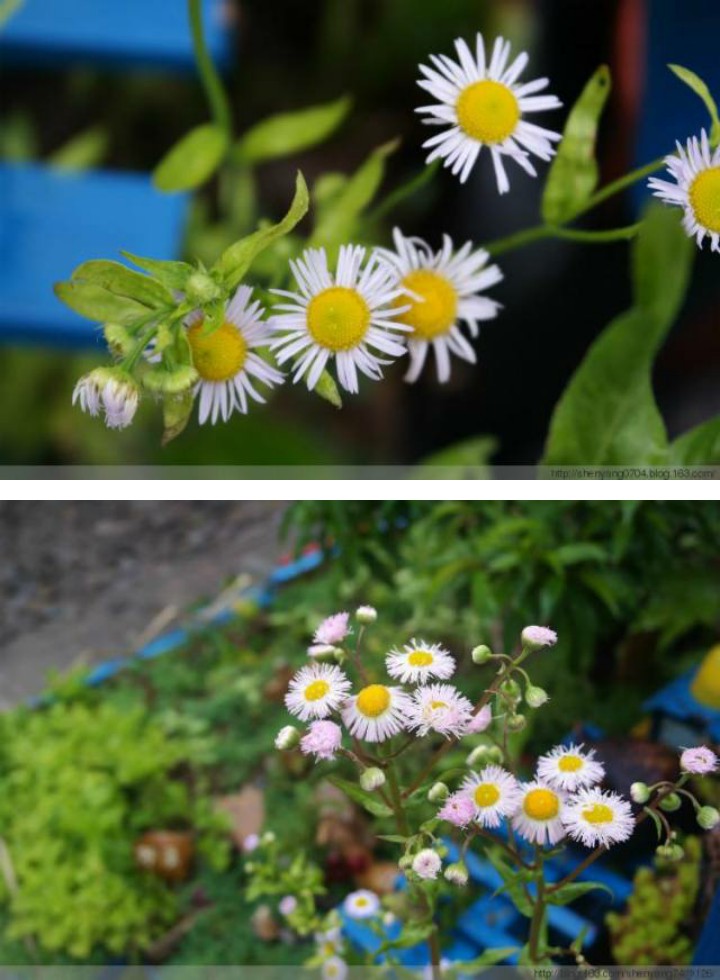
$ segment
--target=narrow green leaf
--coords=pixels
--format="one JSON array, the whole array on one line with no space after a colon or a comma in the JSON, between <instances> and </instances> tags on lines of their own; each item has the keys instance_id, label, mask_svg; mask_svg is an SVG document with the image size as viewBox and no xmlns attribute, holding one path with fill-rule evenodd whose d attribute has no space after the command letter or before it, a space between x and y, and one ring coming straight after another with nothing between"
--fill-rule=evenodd
<instances>
[{"instance_id":1,"label":"narrow green leaf","mask_svg":"<svg viewBox=\"0 0 720 980\"><path fill-rule=\"evenodd\" d=\"M279 114L262 121L250 129L236 144L233 151L234 158L239 162L250 164L292 155L317 145L331 136L339 127L350 111L352 101L347 95L332 102L303 109L298 111Z\"/></svg>"},{"instance_id":2,"label":"narrow green leaf","mask_svg":"<svg viewBox=\"0 0 720 980\"><path fill-rule=\"evenodd\" d=\"M690 430L674 440L670 447L670 464L676 466L701 466L720 465L720 416L703 423Z\"/></svg>"},{"instance_id":3,"label":"narrow green leaf","mask_svg":"<svg viewBox=\"0 0 720 980\"><path fill-rule=\"evenodd\" d=\"M598 890L604 891L614 899L614 894L610 888L603 884L595 882L584 882L580 883L571 883L555 891L546 892L546 897L549 904L563 906L575 901L591 891Z\"/></svg>"},{"instance_id":4,"label":"narrow green leaf","mask_svg":"<svg viewBox=\"0 0 720 980\"><path fill-rule=\"evenodd\" d=\"M47 160L48 164L56 169L68 172L80 172L97 166L102 163L108 150L109 138L107 131L100 127L93 127L75 136L49 156Z\"/></svg>"},{"instance_id":5,"label":"narrow green leaf","mask_svg":"<svg viewBox=\"0 0 720 980\"><path fill-rule=\"evenodd\" d=\"M136 272L117 262L106 260L91 260L80 265L73 272L72 277L73 281L91 282L119 296L133 299L152 309L162 309L174 306L174 297L166 287L146 275Z\"/></svg>"},{"instance_id":6,"label":"narrow green leaf","mask_svg":"<svg viewBox=\"0 0 720 980\"><path fill-rule=\"evenodd\" d=\"M326 400L336 408L342 408L342 399L337 385L335 381L328 371L324 369L314 389L317 395Z\"/></svg>"},{"instance_id":7,"label":"narrow green leaf","mask_svg":"<svg viewBox=\"0 0 720 980\"><path fill-rule=\"evenodd\" d=\"M675 64L668 64L669 69L696 94L700 97L708 110L711 120L711 127L710 140L713 145L720 143L720 119L717 105L706 83L694 72L682 66Z\"/></svg>"},{"instance_id":8,"label":"narrow green leaf","mask_svg":"<svg viewBox=\"0 0 720 980\"><path fill-rule=\"evenodd\" d=\"M487 479L490 475L489 461L497 449L497 442L494 438L482 436L469 439L455 444L425 458L414 470L412 475L414 479Z\"/></svg>"},{"instance_id":9,"label":"narrow green leaf","mask_svg":"<svg viewBox=\"0 0 720 980\"><path fill-rule=\"evenodd\" d=\"M227 288L232 289L239 284L255 257L280 238L290 233L305 215L309 207L309 196L307 186L302 173L297 173L295 196L286 215L279 223L259 230L235 243L226 250L213 268L223 279Z\"/></svg>"},{"instance_id":10,"label":"narrow green leaf","mask_svg":"<svg viewBox=\"0 0 720 980\"><path fill-rule=\"evenodd\" d=\"M662 839L664 832L664 827L661 818L655 810L649 807L644 807L643 809L644 813L652 819L656 829L658 841Z\"/></svg>"},{"instance_id":11,"label":"narrow green leaf","mask_svg":"<svg viewBox=\"0 0 720 980\"><path fill-rule=\"evenodd\" d=\"M580 212L596 187L598 180L598 167L595 157L597 133L600 118L611 89L610 69L603 64L592 76L568 116L562 140L548 175L542 201L542 215L546 223L555 225L567 222Z\"/></svg>"},{"instance_id":12,"label":"narrow green leaf","mask_svg":"<svg viewBox=\"0 0 720 980\"><path fill-rule=\"evenodd\" d=\"M191 190L201 185L215 173L227 153L228 143L227 135L223 128L209 122L193 129L171 148L156 167L153 173L153 182L157 189L168 193Z\"/></svg>"},{"instance_id":13,"label":"narrow green leaf","mask_svg":"<svg viewBox=\"0 0 720 980\"><path fill-rule=\"evenodd\" d=\"M194 398L192 390L177 394L166 394L163 399L163 414L164 430L162 438L162 446L166 445L182 433L187 426L193 410Z\"/></svg>"},{"instance_id":14,"label":"narrow green leaf","mask_svg":"<svg viewBox=\"0 0 720 980\"><path fill-rule=\"evenodd\" d=\"M495 965L502 962L517 952L519 948L517 945L513 947L504 947L489 949L473 960L467 961L453 962L453 967L459 971L460 975L474 976L482 967Z\"/></svg>"},{"instance_id":15,"label":"narrow green leaf","mask_svg":"<svg viewBox=\"0 0 720 980\"><path fill-rule=\"evenodd\" d=\"M194 267L188 263L178 261L153 259L139 256L127 251L122 251L121 254L135 265L144 270L168 288L172 290L184 290L188 278L196 271Z\"/></svg>"},{"instance_id":16,"label":"narrow green leaf","mask_svg":"<svg viewBox=\"0 0 720 980\"><path fill-rule=\"evenodd\" d=\"M69 307L82 316L99 323L110 322L125 326L132 325L147 316L149 312L147 307L132 299L121 297L94 283L86 282L69 281L56 283L54 287L55 295Z\"/></svg>"},{"instance_id":17,"label":"narrow green leaf","mask_svg":"<svg viewBox=\"0 0 720 980\"><path fill-rule=\"evenodd\" d=\"M409 949L414 947L427 940L435 930L435 926L433 922L427 922L427 923L404 925L402 931L396 939L386 941L376 950L375 955L380 955L389 951L397 949Z\"/></svg>"},{"instance_id":18,"label":"narrow green leaf","mask_svg":"<svg viewBox=\"0 0 720 980\"><path fill-rule=\"evenodd\" d=\"M383 803L373 794L364 790L356 784L342 779L338 777L332 776L329 781L354 801L365 808L369 812L375 816L382 817L387 817L392 815L392 811L388 806Z\"/></svg>"}]
</instances>

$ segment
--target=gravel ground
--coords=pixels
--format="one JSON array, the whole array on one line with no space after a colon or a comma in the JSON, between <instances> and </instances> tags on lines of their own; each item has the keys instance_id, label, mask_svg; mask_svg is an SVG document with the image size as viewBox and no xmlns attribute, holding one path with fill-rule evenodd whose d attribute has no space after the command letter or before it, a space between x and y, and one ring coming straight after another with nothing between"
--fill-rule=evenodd
<instances>
[{"instance_id":1,"label":"gravel ground","mask_svg":"<svg viewBox=\"0 0 720 980\"><path fill-rule=\"evenodd\" d=\"M94 663L132 651L148 631L167 629L176 616L198 599L214 599L227 583L243 573L262 580L280 556L277 531L285 504L248 502L56 502L0 502L0 709L41 691L47 670L64 669L75 663Z\"/></svg>"}]
</instances>

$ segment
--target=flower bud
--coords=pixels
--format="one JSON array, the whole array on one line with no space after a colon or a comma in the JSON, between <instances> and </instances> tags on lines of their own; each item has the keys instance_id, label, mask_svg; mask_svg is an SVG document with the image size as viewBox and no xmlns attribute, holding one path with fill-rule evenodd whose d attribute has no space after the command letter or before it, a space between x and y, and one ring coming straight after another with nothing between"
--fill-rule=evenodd
<instances>
[{"instance_id":1,"label":"flower bud","mask_svg":"<svg viewBox=\"0 0 720 980\"><path fill-rule=\"evenodd\" d=\"M398 863L401 870L405 870L412 866L413 857L409 855L403 855L400 859Z\"/></svg>"},{"instance_id":2,"label":"flower bud","mask_svg":"<svg viewBox=\"0 0 720 980\"><path fill-rule=\"evenodd\" d=\"M449 882L460 887L467 885L468 879L468 872L466 867L462 862L459 862L448 865L444 872L444 878Z\"/></svg>"},{"instance_id":3,"label":"flower bud","mask_svg":"<svg viewBox=\"0 0 720 980\"><path fill-rule=\"evenodd\" d=\"M546 691L540 687L532 685L528 685L525 692L525 700L530 707L536 709L542 707L550 699Z\"/></svg>"},{"instance_id":4,"label":"flower bud","mask_svg":"<svg viewBox=\"0 0 720 980\"><path fill-rule=\"evenodd\" d=\"M682 801L677 793L672 792L663 797L660 801L659 805L661 809L667 812L674 812L680 809Z\"/></svg>"},{"instance_id":5,"label":"flower bud","mask_svg":"<svg viewBox=\"0 0 720 980\"><path fill-rule=\"evenodd\" d=\"M491 649L485 645L479 645L474 648L471 653L471 657L474 664L479 665L487 663L493 656Z\"/></svg>"},{"instance_id":6,"label":"flower bud","mask_svg":"<svg viewBox=\"0 0 720 980\"><path fill-rule=\"evenodd\" d=\"M647 803L650 798L650 790L646 783L642 782L634 782L630 789L630 796L634 802L641 805Z\"/></svg>"},{"instance_id":7,"label":"flower bud","mask_svg":"<svg viewBox=\"0 0 720 980\"><path fill-rule=\"evenodd\" d=\"M430 802L442 802L449 796L449 787L444 783L440 782L436 782L430 789L427 797Z\"/></svg>"},{"instance_id":8,"label":"flower bud","mask_svg":"<svg viewBox=\"0 0 720 980\"><path fill-rule=\"evenodd\" d=\"M502 749L498 746L490 746L488 753L488 758L490 762L498 764L502 764L504 760L504 755Z\"/></svg>"},{"instance_id":9,"label":"flower bud","mask_svg":"<svg viewBox=\"0 0 720 980\"><path fill-rule=\"evenodd\" d=\"M519 685L513 678L509 678L500 685L500 692L507 698L512 700L519 701L521 698L522 693Z\"/></svg>"},{"instance_id":10,"label":"flower bud","mask_svg":"<svg viewBox=\"0 0 720 980\"><path fill-rule=\"evenodd\" d=\"M334 662L336 650L334 646L327 644L313 644L307 648L308 656L319 662Z\"/></svg>"},{"instance_id":11,"label":"flower bud","mask_svg":"<svg viewBox=\"0 0 720 980\"><path fill-rule=\"evenodd\" d=\"M358 607L356 611L355 617L358 623L362 625L371 625L377 621L377 611L374 607L367 605Z\"/></svg>"},{"instance_id":12,"label":"flower bud","mask_svg":"<svg viewBox=\"0 0 720 980\"><path fill-rule=\"evenodd\" d=\"M367 792L371 792L378 789L384 785L386 781L385 773L380 769L375 767L364 769L360 777L360 782L361 788Z\"/></svg>"},{"instance_id":13,"label":"flower bud","mask_svg":"<svg viewBox=\"0 0 720 980\"><path fill-rule=\"evenodd\" d=\"M487 764L491 760L490 755L492 747L488 745L482 744L473 749L466 758L466 765L472 768Z\"/></svg>"},{"instance_id":14,"label":"flower bud","mask_svg":"<svg viewBox=\"0 0 720 980\"><path fill-rule=\"evenodd\" d=\"M507 723L508 730L512 732L519 732L525 729L527 722L525 717L519 713L508 716Z\"/></svg>"},{"instance_id":15,"label":"flower bud","mask_svg":"<svg viewBox=\"0 0 720 980\"><path fill-rule=\"evenodd\" d=\"M276 841L276 837L275 833L271 831L267 831L262 835L261 840L262 845L268 845L273 843Z\"/></svg>"},{"instance_id":16,"label":"flower bud","mask_svg":"<svg viewBox=\"0 0 720 980\"><path fill-rule=\"evenodd\" d=\"M720 822L720 812L715 808L711 806L702 806L697 813L697 821L700 827L705 830L713 830Z\"/></svg>"},{"instance_id":17,"label":"flower bud","mask_svg":"<svg viewBox=\"0 0 720 980\"><path fill-rule=\"evenodd\" d=\"M296 747L300 741L300 734L295 726L289 725L282 728L278 733L275 739L275 746L278 750L287 751Z\"/></svg>"},{"instance_id":18,"label":"flower bud","mask_svg":"<svg viewBox=\"0 0 720 980\"><path fill-rule=\"evenodd\" d=\"M191 274L187 280L185 287L185 293L186 299L195 305L200 306L211 302L220 296L220 288L208 274L200 269Z\"/></svg>"},{"instance_id":19,"label":"flower bud","mask_svg":"<svg viewBox=\"0 0 720 980\"><path fill-rule=\"evenodd\" d=\"M531 651L539 649L546 646L551 646L555 644L557 640L557 634L552 630L546 627L538 626L526 626L521 633L521 642L524 649Z\"/></svg>"}]
</instances>

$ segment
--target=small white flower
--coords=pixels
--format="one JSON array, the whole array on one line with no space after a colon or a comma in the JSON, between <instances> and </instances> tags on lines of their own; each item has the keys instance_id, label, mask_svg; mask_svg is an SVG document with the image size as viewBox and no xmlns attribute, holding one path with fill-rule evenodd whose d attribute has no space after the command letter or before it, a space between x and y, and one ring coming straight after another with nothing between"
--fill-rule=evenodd
<instances>
[{"instance_id":1,"label":"small white flower","mask_svg":"<svg viewBox=\"0 0 720 980\"><path fill-rule=\"evenodd\" d=\"M423 849L414 856L412 863L412 871L421 878L430 880L437 878L442 865L441 859L437 853L431 849Z\"/></svg>"},{"instance_id":2,"label":"small white flower","mask_svg":"<svg viewBox=\"0 0 720 980\"><path fill-rule=\"evenodd\" d=\"M677 142L677 155L670 155L664 159L675 183L651 176L648 183L654 194L666 204L679 206L684 210L683 226L689 237L694 237L698 246L702 247L705 236L709 237L712 251L720 252L720 147L711 149L706 131L702 129L700 140L696 136L688 140L685 149Z\"/></svg>"},{"instance_id":3,"label":"small white flower","mask_svg":"<svg viewBox=\"0 0 720 980\"><path fill-rule=\"evenodd\" d=\"M80 378L76 385L72 397L72 404L77 403L82 411L94 416L104 412L106 425L110 428L122 429L130 425L135 415L139 401L139 389L131 376L120 369L108 368L99 368Z\"/></svg>"},{"instance_id":4,"label":"small white flower","mask_svg":"<svg viewBox=\"0 0 720 980\"><path fill-rule=\"evenodd\" d=\"M341 643L350 633L349 620L349 613L345 612L341 612L328 617L320 624L316 630L313 638L314 644L323 645L335 646Z\"/></svg>"},{"instance_id":5,"label":"small white flower","mask_svg":"<svg viewBox=\"0 0 720 980\"><path fill-rule=\"evenodd\" d=\"M322 980L345 980L348 974L348 965L343 959L334 955L324 961L321 967L321 972Z\"/></svg>"},{"instance_id":6,"label":"small white flower","mask_svg":"<svg viewBox=\"0 0 720 980\"><path fill-rule=\"evenodd\" d=\"M277 733L274 744L277 749L283 751L287 751L295 747L299 744L300 738L299 732L295 726L285 726Z\"/></svg>"},{"instance_id":7,"label":"small white flower","mask_svg":"<svg viewBox=\"0 0 720 980\"><path fill-rule=\"evenodd\" d=\"M333 760L341 746L342 738L342 730L338 724L328 720L318 720L311 723L306 733L300 741L301 752L306 755L314 754L317 761L324 760Z\"/></svg>"},{"instance_id":8,"label":"small white flower","mask_svg":"<svg viewBox=\"0 0 720 980\"><path fill-rule=\"evenodd\" d=\"M280 901L278 907L281 914L286 917L293 913L296 909L298 905L296 897L292 895L285 895Z\"/></svg>"},{"instance_id":9,"label":"small white flower","mask_svg":"<svg viewBox=\"0 0 720 980\"><path fill-rule=\"evenodd\" d=\"M333 659L336 654L336 649L334 646L327 644L313 644L307 648L307 655L313 659L322 660Z\"/></svg>"},{"instance_id":10,"label":"small white flower","mask_svg":"<svg viewBox=\"0 0 720 980\"><path fill-rule=\"evenodd\" d=\"M451 354L473 365L476 361L476 353L459 326L464 321L472 338L479 336L479 322L497 317L501 304L481 294L504 278L497 265L488 265L489 254L468 242L455 252L450 236L444 235L442 249L435 254L421 239L405 237L397 228L393 231L395 250L379 249L378 253L393 271L399 288L403 290L405 296L399 302L410 306L398 318L412 330L408 340L410 366L404 380L414 382L419 377L430 349L434 352L439 382L449 381Z\"/></svg>"},{"instance_id":11,"label":"small white flower","mask_svg":"<svg viewBox=\"0 0 720 980\"><path fill-rule=\"evenodd\" d=\"M400 687L391 687L379 684L372 684L365 687L345 702L342 711L342 719L352 735L370 742L381 742L393 736L407 727L411 705L410 697Z\"/></svg>"},{"instance_id":12,"label":"small white flower","mask_svg":"<svg viewBox=\"0 0 720 980\"><path fill-rule=\"evenodd\" d=\"M429 57L435 68L419 65L423 77L417 83L439 101L415 110L429 117L423 121L431 125L450 127L422 144L431 150L426 162L441 158L462 183L466 181L483 147L489 147L500 194L509 191L509 183L503 164L503 157L510 156L530 175L537 176L529 157L531 153L546 162L556 153L553 144L561 139L560 134L525 121L526 114L560 108L562 103L554 96L536 94L547 87L549 81L543 78L519 85L518 80L529 60L527 53L520 53L508 67L510 44L500 37L496 39L488 65L483 35L477 34L475 55L463 39L455 40L458 61L444 55Z\"/></svg>"},{"instance_id":13,"label":"small white flower","mask_svg":"<svg viewBox=\"0 0 720 980\"><path fill-rule=\"evenodd\" d=\"M431 684L416 689L413 695L408 728L417 730L419 736L426 736L431 730L448 737L461 737L466 731L474 710L472 703L449 684Z\"/></svg>"},{"instance_id":14,"label":"small white flower","mask_svg":"<svg viewBox=\"0 0 720 980\"><path fill-rule=\"evenodd\" d=\"M564 797L552 787L539 781L535 781L521 785L521 794L520 805L512 819L513 828L524 838L533 843L554 845L566 835L562 819L565 805Z\"/></svg>"},{"instance_id":15,"label":"small white flower","mask_svg":"<svg viewBox=\"0 0 720 980\"><path fill-rule=\"evenodd\" d=\"M467 735L482 733L489 727L492 722L492 711L490 705L484 705L480 710L475 713L468 723L467 727L464 734Z\"/></svg>"},{"instance_id":16,"label":"small white flower","mask_svg":"<svg viewBox=\"0 0 720 980\"><path fill-rule=\"evenodd\" d=\"M447 679L454 673L456 665L452 656L438 644L431 644L413 639L400 650L393 649L386 657L386 666L390 676L404 683L423 684L431 678Z\"/></svg>"},{"instance_id":17,"label":"small white flower","mask_svg":"<svg viewBox=\"0 0 720 980\"><path fill-rule=\"evenodd\" d=\"M351 685L345 674L337 666L315 663L310 666L303 667L291 680L285 702L287 709L303 721L319 718L325 718L340 707L349 692Z\"/></svg>"},{"instance_id":18,"label":"small white flower","mask_svg":"<svg viewBox=\"0 0 720 980\"><path fill-rule=\"evenodd\" d=\"M718 758L713 751L705 746L698 746L689 748L684 750L681 756L680 763L682 771L692 774L699 775L706 775L716 771L719 763Z\"/></svg>"},{"instance_id":19,"label":"small white flower","mask_svg":"<svg viewBox=\"0 0 720 980\"><path fill-rule=\"evenodd\" d=\"M363 625L371 625L376 622L378 616L377 611L374 607L368 605L364 605L357 608L355 615L356 620Z\"/></svg>"},{"instance_id":20,"label":"small white flower","mask_svg":"<svg viewBox=\"0 0 720 980\"><path fill-rule=\"evenodd\" d=\"M583 787L591 787L601 782L606 774L602 764L595 760L595 751L591 749L586 751L583 745L577 746L572 744L568 746L558 745L549 752L539 758L537 766L538 778L563 791L573 792Z\"/></svg>"},{"instance_id":21,"label":"small white flower","mask_svg":"<svg viewBox=\"0 0 720 980\"><path fill-rule=\"evenodd\" d=\"M218 328L206 334L202 315L199 311L187 318L187 337L191 350L193 365L200 379L195 388L199 403L198 421L203 424L209 420L214 425L220 417L225 423L236 410L246 415L249 405L248 398L263 404L265 399L253 385L260 382L270 388L284 381L284 376L256 353L256 349L268 347L271 333L269 324L263 320L264 311L259 301L251 302L252 288L247 286L240 286L226 307L224 320Z\"/></svg>"},{"instance_id":22,"label":"small white flower","mask_svg":"<svg viewBox=\"0 0 720 980\"><path fill-rule=\"evenodd\" d=\"M336 956L342 952L344 948L344 944L342 935L342 931L340 927L333 927L317 933L314 936L320 955L324 957Z\"/></svg>"},{"instance_id":23,"label":"small white flower","mask_svg":"<svg viewBox=\"0 0 720 980\"><path fill-rule=\"evenodd\" d=\"M373 255L363 269L365 248L347 244L341 247L335 276L330 272L325 249L308 249L300 259L290 263L299 289L297 293L278 290L273 291L291 302L274 305L271 323L277 337L271 345L281 365L292 358L295 383L305 376L308 388L313 389L327 365L334 357L339 384L350 393L358 392L358 371L373 380L382 379L381 365L393 363L378 354L394 359L407 353L402 333L410 329L398 320L402 307L396 302L400 296L390 269Z\"/></svg>"},{"instance_id":24,"label":"small white flower","mask_svg":"<svg viewBox=\"0 0 720 980\"><path fill-rule=\"evenodd\" d=\"M259 834L253 833L246 836L243 840L242 845L242 849L244 853L252 853L260 844L260 839Z\"/></svg>"},{"instance_id":25,"label":"small white flower","mask_svg":"<svg viewBox=\"0 0 720 980\"><path fill-rule=\"evenodd\" d=\"M599 845L609 846L627 840L636 828L630 803L615 793L602 791L598 789L582 789L574 796L568 800L562 818L570 836L587 847L593 848Z\"/></svg>"},{"instance_id":26,"label":"small white flower","mask_svg":"<svg viewBox=\"0 0 720 980\"><path fill-rule=\"evenodd\" d=\"M381 907L380 898L373 892L366 889L361 889L347 895L343 907L345 912L350 918L357 919L371 918L379 913Z\"/></svg>"},{"instance_id":27,"label":"small white flower","mask_svg":"<svg viewBox=\"0 0 720 980\"><path fill-rule=\"evenodd\" d=\"M523 646L532 649L538 649L545 646L551 646L555 644L557 640L557 633L553 630L547 627L531 625L524 628L521 635L521 639Z\"/></svg>"},{"instance_id":28,"label":"small white flower","mask_svg":"<svg viewBox=\"0 0 720 980\"><path fill-rule=\"evenodd\" d=\"M467 885L469 877L467 869L464 864L459 862L449 865L444 872L444 878L452 884L462 887Z\"/></svg>"},{"instance_id":29,"label":"small white flower","mask_svg":"<svg viewBox=\"0 0 720 980\"><path fill-rule=\"evenodd\" d=\"M522 795L519 785L514 776L497 765L489 765L477 774L473 774L465 778L461 790L472 802L475 808L475 819L482 827L497 828L504 817L510 817L515 814L519 806Z\"/></svg>"}]
</instances>

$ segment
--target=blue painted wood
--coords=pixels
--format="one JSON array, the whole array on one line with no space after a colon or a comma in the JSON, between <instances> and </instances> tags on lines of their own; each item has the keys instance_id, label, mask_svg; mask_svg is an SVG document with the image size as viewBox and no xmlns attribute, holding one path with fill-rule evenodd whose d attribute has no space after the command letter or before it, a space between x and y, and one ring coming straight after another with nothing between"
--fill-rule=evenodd
<instances>
[{"instance_id":1,"label":"blue painted wood","mask_svg":"<svg viewBox=\"0 0 720 980\"><path fill-rule=\"evenodd\" d=\"M154 190L147 175L111 172L61 173L40 165L0 165L0 340L17 342L57 344L70 347L100 347L103 343L96 326L68 309L55 298L52 288L55 281L67 279L78 264L92 258L120 258L120 249L164 259L178 258L190 199L185 195L163 195Z\"/></svg>"},{"instance_id":2,"label":"blue painted wood","mask_svg":"<svg viewBox=\"0 0 720 980\"><path fill-rule=\"evenodd\" d=\"M643 704L643 708L647 711L666 715L680 722L701 722L705 727L709 738L720 742L720 710L699 703L692 692L692 685L699 667L685 673L660 690ZM718 86L718 94L720 97L720 86Z\"/></svg>"},{"instance_id":3,"label":"blue painted wood","mask_svg":"<svg viewBox=\"0 0 720 980\"><path fill-rule=\"evenodd\" d=\"M693 965L714 966L720 966L720 887L716 893L695 952Z\"/></svg>"},{"instance_id":4,"label":"blue painted wood","mask_svg":"<svg viewBox=\"0 0 720 980\"><path fill-rule=\"evenodd\" d=\"M195 70L191 36L185 0L24 0L23 4L0 31L0 59L21 65L64 65L78 61L110 67L136 66L177 70L190 72ZM223 68L231 62L232 34L230 27L231 4L226 0L203 0L207 43L215 61Z\"/></svg>"}]
</instances>

